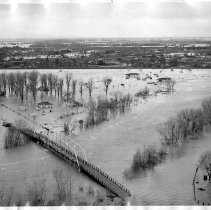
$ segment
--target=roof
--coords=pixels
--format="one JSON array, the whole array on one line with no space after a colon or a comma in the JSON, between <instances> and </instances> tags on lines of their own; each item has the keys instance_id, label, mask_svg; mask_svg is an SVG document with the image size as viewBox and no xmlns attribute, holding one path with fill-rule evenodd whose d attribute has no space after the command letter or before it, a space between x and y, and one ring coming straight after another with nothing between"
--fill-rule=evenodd
<instances>
[{"instance_id":1,"label":"roof","mask_svg":"<svg viewBox=\"0 0 211 210\"><path fill-rule=\"evenodd\" d=\"M42 102L38 103L38 105L54 105L52 103L48 102Z\"/></svg>"},{"instance_id":2,"label":"roof","mask_svg":"<svg viewBox=\"0 0 211 210\"><path fill-rule=\"evenodd\" d=\"M139 73L126 73L125 75L129 76L132 75L139 75Z\"/></svg>"},{"instance_id":3,"label":"roof","mask_svg":"<svg viewBox=\"0 0 211 210\"><path fill-rule=\"evenodd\" d=\"M163 81L167 80L171 80L171 78L169 77L162 77L157 79L158 81L162 81L165 80Z\"/></svg>"}]
</instances>

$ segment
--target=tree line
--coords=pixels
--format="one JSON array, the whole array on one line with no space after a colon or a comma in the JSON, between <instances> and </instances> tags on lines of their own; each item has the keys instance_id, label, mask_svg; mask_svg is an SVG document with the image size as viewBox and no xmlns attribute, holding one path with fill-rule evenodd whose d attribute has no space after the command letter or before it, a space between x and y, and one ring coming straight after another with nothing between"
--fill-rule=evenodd
<instances>
[{"instance_id":1,"label":"tree line","mask_svg":"<svg viewBox=\"0 0 211 210\"><path fill-rule=\"evenodd\" d=\"M158 127L158 131L160 135L161 146L159 148L155 146L147 146L142 149L138 148L136 152L134 153L130 168L125 170L124 173L125 178L129 178L130 179L135 177L140 171L155 167L159 163L165 160L168 153L167 148L170 146L177 146L188 140L192 139L196 139L201 136L206 129L210 128L211 124L211 97L204 99L201 104L201 108L187 108L182 110L174 117L170 117L167 121L163 123ZM209 152L205 154L206 158L204 161L204 154L200 161L203 159L203 165L202 163L203 169L207 172L209 180L211 180L211 173L210 169L211 159L211 152Z\"/></svg>"},{"instance_id":2,"label":"tree line","mask_svg":"<svg viewBox=\"0 0 211 210\"><path fill-rule=\"evenodd\" d=\"M14 72L6 73L4 72L0 74L0 96L6 96L7 92L11 95L15 96L20 97L21 101L23 101L25 96L27 100L28 92L32 94L34 101L36 101L37 91L42 91L41 98L42 99L44 93L49 93L52 95L54 92L54 96L66 102L75 101L76 93L80 94L82 99L85 89L89 90L88 91L89 97L91 97L94 89L94 81L91 77L86 83L82 79L78 80L73 77L72 73L67 72L64 78L59 78L58 75L51 73L39 73L38 71L22 72L18 71ZM107 97L109 87L112 82L112 78L107 76L103 78L102 82L105 88L105 93ZM64 95L64 85L66 85L66 90Z\"/></svg>"}]
</instances>

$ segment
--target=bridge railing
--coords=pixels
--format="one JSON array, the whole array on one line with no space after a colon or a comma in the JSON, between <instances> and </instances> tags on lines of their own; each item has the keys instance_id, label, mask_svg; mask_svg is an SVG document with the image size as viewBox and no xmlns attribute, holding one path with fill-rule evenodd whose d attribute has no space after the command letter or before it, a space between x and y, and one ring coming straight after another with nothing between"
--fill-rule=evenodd
<instances>
[{"instance_id":1,"label":"bridge railing","mask_svg":"<svg viewBox=\"0 0 211 210\"><path fill-rule=\"evenodd\" d=\"M32 134L32 133L38 136L36 137L40 139L41 136L43 143L45 143L51 146L52 147L56 146L57 148L58 146L58 150L61 149L62 149L62 151L67 153L70 152L73 154L70 156L74 157L75 155L75 160L78 166L78 167L80 171L80 165L78 160L78 156L75 150L71 147L64 141L62 139L55 141L49 138L50 137L42 133L36 132L35 130L27 129L22 129L23 132L30 133L31 136L35 136L33 135Z\"/></svg>"}]
</instances>

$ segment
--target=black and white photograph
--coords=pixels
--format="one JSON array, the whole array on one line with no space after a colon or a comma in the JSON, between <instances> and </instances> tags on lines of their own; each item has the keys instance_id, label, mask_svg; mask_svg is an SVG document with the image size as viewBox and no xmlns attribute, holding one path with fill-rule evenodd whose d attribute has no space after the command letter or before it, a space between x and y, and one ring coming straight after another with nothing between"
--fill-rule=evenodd
<instances>
[{"instance_id":1,"label":"black and white photograph","mask_svg":"<svg viewBox=\"0 0 211 210\"><path fill-rule=\"evenodd\" d=\"M0 0L0 207L52 207L95 206L99 207L118 206L211 206L211 0Z\"/></svg>"}]
</instances>

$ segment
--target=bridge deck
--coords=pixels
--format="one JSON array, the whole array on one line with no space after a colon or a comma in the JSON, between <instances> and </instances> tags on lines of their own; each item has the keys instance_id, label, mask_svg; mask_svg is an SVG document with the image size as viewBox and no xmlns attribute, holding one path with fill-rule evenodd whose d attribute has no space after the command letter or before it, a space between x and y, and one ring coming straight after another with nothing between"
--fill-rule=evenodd
<instances>
[{"instance_id":1,"label":"bridge deck","mask_svg":"<svg viewBox=\"0 0 211 210\"><path fill-rule=\"evenodd\" d=\"M131 194L129 190L112 178L107 174L103 171L91 163L79 156L76 156L76 154L64 145L58 143L52 140L51 140L46 136L40 133L32 131L33 130L27 129L19 129L19 131L25 135L26 135L33 138L34 140L39 142L44 146L62 158L67 161L70 161L76 165L79 166L80 170L87 174L92 178L103 186L111 192L117 196L123 199L127 199L126 198L131 196Z\"/></svg>"}]
</instances>

